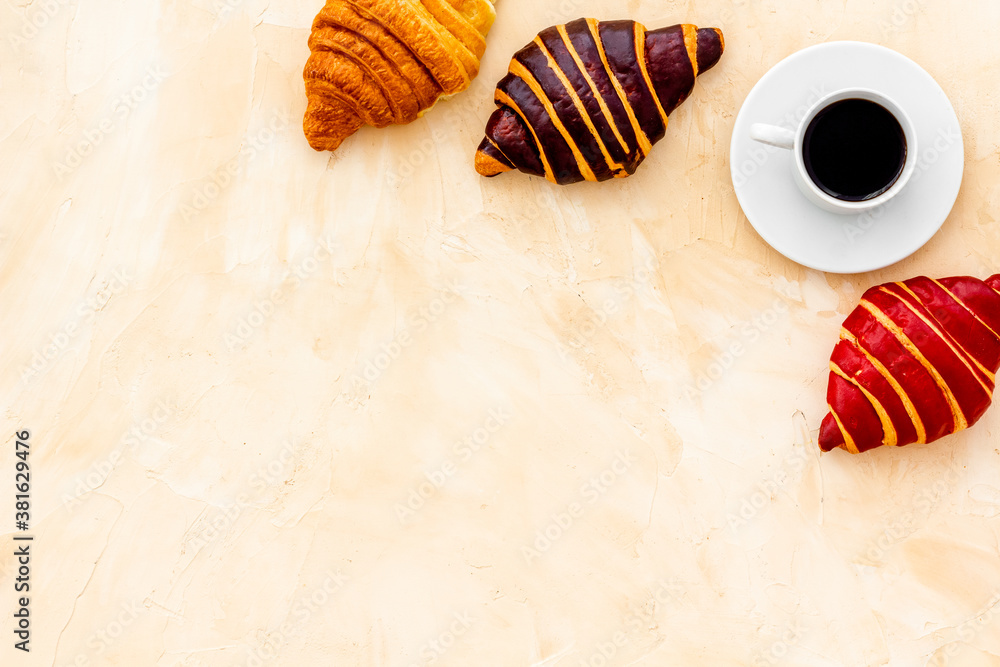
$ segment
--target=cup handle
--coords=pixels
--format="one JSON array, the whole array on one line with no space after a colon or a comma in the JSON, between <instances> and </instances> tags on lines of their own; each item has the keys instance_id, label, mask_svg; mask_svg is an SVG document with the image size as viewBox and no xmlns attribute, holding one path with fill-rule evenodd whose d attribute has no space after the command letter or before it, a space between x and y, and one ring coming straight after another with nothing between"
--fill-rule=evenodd
<instances>
[{"instance_id":1,"label":"cup handle","mask_svg":"<svg viewBox=\"0 0 1000 667\"><path fill-rule=\"evenodd\" d=\"M750 127L750 136L753 140L780 148L787 149L792 149L794 146L796 133L785 128L767 124L755 123Z\"/></svg>"}]
</instances>

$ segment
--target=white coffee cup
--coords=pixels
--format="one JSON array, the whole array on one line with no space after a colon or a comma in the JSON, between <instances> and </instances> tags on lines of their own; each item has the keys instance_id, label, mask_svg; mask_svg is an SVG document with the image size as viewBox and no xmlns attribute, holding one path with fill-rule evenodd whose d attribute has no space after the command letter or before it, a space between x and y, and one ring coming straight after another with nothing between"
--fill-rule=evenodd
<instances>
[{"instance_id":1,"label":"white coffee cup","mask_svg":"<svg viewBox=\"0 0 1000 667\"><path fill-rule=\"evenodd\" d=\"M901 192L906 186L915 169L918 155L916 132L913 124L906 112L890 98L873 90L860 88L852 88L838 91L823 97L811 107L794 130L772 125L758 123L751 126L750 137L756 141L792 151L794 156L793 167L793 176L799 188L808 199L825 210L840 214L856 214L883 205ZM849 201L836 198L823 191L811 178L806 168L803 152L803 144L806 131L819 113L834 103L848 99L862 99L877 103L887 110L896 118L904 134L906 155L903 166L894 183L884 192L874 197L859 201Z\"/></svg>"}]
</instances>

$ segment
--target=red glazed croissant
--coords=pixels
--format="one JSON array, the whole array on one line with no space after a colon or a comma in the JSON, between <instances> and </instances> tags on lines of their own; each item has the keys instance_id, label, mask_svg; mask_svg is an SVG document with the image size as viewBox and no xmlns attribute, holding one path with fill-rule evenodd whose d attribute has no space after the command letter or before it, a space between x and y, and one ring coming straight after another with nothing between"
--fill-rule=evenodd
<instances>
[{"instance_id":1,"label":"red glazed croissant","mask_svg":"<svg viewBox=\"0 0 1000 667\"><path fill-rule=\"evenodd\" d=\"M515 168L560 184L624 177L634 173L653 145L664 136L669 114L690 95L696 77L715 65L725 48L722 33L715 28L701 29L686 23L648 32L643 25L629 20L599 22L591 18L547 28L512 58L508 73L497 85L494 99L499 108L491 116L474 162L479 173L490 177Z\"/></svg>"},{"instance_id":2,"label":"red glazed croissant","mask_svg":"<svg viewBox=\"0 0 1000 667\"><path fill-rule=\"evenodd\" d=\"M931 442L974 425L991 404L996 372L1000 369L1000 274L984 281L969 277L955 277L935 280L924 277L876 286L865 293L860 304L844 322L840 341L833 351L828 392L829 414L824 418L819 437L820 449L829 451L837 446L855 454L877 447Z\"/></svg>"}]
</instances>

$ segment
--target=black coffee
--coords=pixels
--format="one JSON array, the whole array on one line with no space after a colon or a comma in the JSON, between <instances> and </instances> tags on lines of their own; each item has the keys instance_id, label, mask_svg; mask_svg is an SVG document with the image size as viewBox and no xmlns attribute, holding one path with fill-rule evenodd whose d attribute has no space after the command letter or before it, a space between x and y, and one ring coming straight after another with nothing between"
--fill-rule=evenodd
<instances>
[{"instance_id":1,"label":"black coffee","mask_svg":"<svg viewBox=\"0 0 1000 667\"><path fill-rule=\"evenodd\" d=\"M907 151L904 131L894 115L878 103L869 100L853 98L835 102L819 112L809 125L804 136L803 155L807 172L815 184L824 192L837 199L848 201L864 201L881 195L895 183L905 164Z\"/></svg>"}]
</instances>

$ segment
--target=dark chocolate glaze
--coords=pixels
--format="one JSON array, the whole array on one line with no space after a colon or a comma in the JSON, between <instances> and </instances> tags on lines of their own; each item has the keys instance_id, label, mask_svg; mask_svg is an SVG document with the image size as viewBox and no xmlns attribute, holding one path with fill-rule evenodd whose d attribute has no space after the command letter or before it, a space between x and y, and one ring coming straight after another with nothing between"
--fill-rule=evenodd
<instances>
[{"instance_id":1,"label":"dark chocolate glaze","mask_svg":"<svg viewBox=\"0 0 1000 667\"><path fill-rule=\"evenodd\" d=\"M551 54L585 107L586 111L612 159L619 163L628 163L629 154L616 136L598 101L598 97L594 95L584 75L573 58L556 28L552 27L542 31L539 36ZM624 134L623 139L628 141Z\"/></svg>"},{"instance_id":2,"label":"dark chocolate glaze","mask_svg":"<svg viewBox=\"0 0 1000 667\"><path fill-rule=\"evenodd\" d=\"M706 72L710 69L718 62L722 55L724 48L723 39L717 30L713 28L705 28L697 30L697 61L699 74Z\"/></svg>"},{"instance_id":3,"label":"dark chocolate glaze","mask_svg":"<svg viewBox=\"0 0 1000 667\"><path fill-rule=\"evenodd\" d=\"M649 74L665 112L669 114L687 98L693 88L695 76L693 67L689 58L681 26L678 25L647 32L646 53Z\"/></svg>"},{"instance_id":4,"label":"dark chocolate glaze","mask_svg":"<svg viewBox=\"0 0 1000 667\"><path fill-rule=\"evenodd\" d=\"M566 182L575 182L583 179L571 150L566 141L556 127L543 104L520 77L509 74L497 84L497 89L507 94L524 115L524 121L531 126L544 148L544 155L548 162L557 183Z\"/></svg>"},{"instance_id":5,"label":"dark chocolate glaze","mask_svg":"<svg viewBox=\"0 0 1000 667\"><path fill-rule=\"evenodd\" d=\"M569 45L556 27L545 28L538 36L559 71L554 70L544 50L533 41L516 53L513 59L529 72L542 91L538 95L521 77L509 72L497 85L497 90L507 94L520 112L507 108L501 100L485 131L495 146L485 139L479 149L486 155L529 174L545 175L543 161L532 131L540 141L554 181L563 185L587 179L578 163L575 148L597 181L633 173L645 156L625 104L633 113L641 131L652 145L665 135L666 125L656 101L668 115L691 94L696 73L685 44L681 25L645 32L643 53L636 54L636 23L627 20L596 23L596 28L607 66L590 25L582 18L564 25ZM697 65L699 74L714 66L724 49L720 34L713 29L697 30ZM588 118L584 118L574 98L575 93ZM648 83L638 57L644 57ZM625 98L624 103L614 82L619 83ZM573 52L584 66L581 71ZM549 116L548 104L555 114ZM570 141L564 137L560 123Z\"/></svg>"},{"instance_id":6,"label":"dark chocolate glaze","mask_svg":"<svg viewBox=\"0 0 1000 667\"><path fill-rule=\"evenodd\" d=\"M575 105L572 96L555 72L549 65L547 58L539 46L533 42L516 54L515 58L532 73L555 110L558 118L574 141L580 152L599 180L604 180L614 177L603 156L597 139L587 126ZM574 156L568 157L576 163Z\"/></svg>"},{"instance_id":7,"label":"dark chocolate glaze","mask_svg":"<svg viewBox=\"0 0 1000 667\"><path fill-rule=\"evenodd\" d=\"M665 132L665 124L661 117L652 92L645 82L637 57L635 46L635 21L613 21L599 23L599 31L609 65L625 92L628 101L643 131L652 144L662 138Z\"/></svg>"},{"instance_id":8,"label":"dark chocolate glaze","mask_svg":"<svg viewBox=\"0 0 1000 667\"><path fill-rule=\"evenodd\" d=\"M607 107L619 132L629 148L625 164L627 170L632 173L641 160L641 154L636 137L625 109L612 83L608 72L604 67L596 42L585 19L579 19L565 25L571 44L583 63L587 72ZM587 96L593 96L588 87Z\"/></svg>"},{"instance_id":9,"label":"dark chocolate glaze","mask_svg":"<svg viewBox=\"0 0 1000 667\"><path fill-rule=\"evenodd\" d=\"M538 154L538 149L532 136L516 113L508 107L504 106L496 110L489 119L486 129L486 133L501 150L506 158L519 170L532 175L544 176L544 169Z\"/></svg>"}]
</instances>

